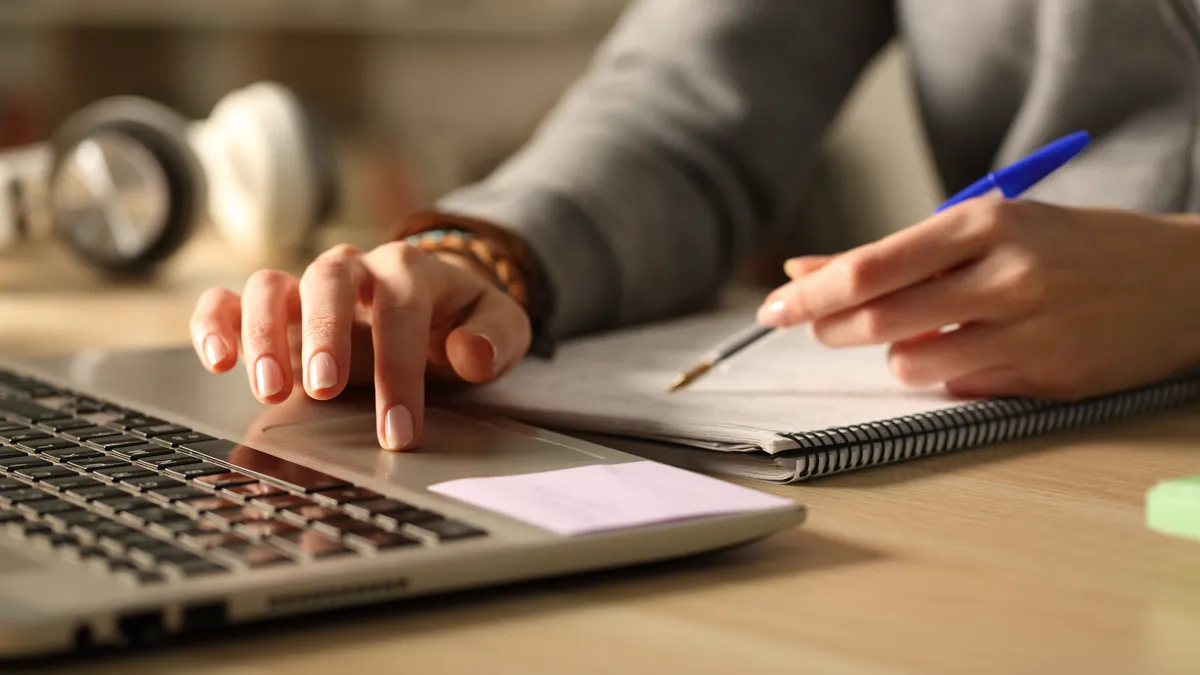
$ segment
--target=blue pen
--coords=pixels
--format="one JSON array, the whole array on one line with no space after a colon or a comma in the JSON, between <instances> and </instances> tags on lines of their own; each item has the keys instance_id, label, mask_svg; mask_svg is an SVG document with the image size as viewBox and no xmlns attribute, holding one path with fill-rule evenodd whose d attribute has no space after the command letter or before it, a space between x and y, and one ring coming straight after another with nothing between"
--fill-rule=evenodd
<instances>
[{"instance_id":1,"label":"blue pen","mask_svg":"<svg viewBox=\"0 0 1200 675\"><path fill-rule=\"evenodd\" d=\"M935 214L964 201L983 196L997 189L1008 199L1017 197L1064 165L1080 153L1091 142L1087 131L1080 131L1061 138L1035 151L1026 157L1010 165L992 172L951 197L935 210ZM717 365L776 330L756 322L704 356L699 363L681 374L668 386L667 391L674 392L697 380Z\"/></svg>"},{"instance_id":2,"label":"blue pen","mask_svg":"<svg viewBox=\"0 0 1200 675\"><path fill-rule=\"evenodd\" d=\"M985 195L994 190L998 190L1006 197L1011 199L1019 196L1078 155L1091 142L1087 131L1080 131L1061 138L1035 151L1026 157L1008 166L990 173L953 196L934 211L936 213L967 200Z\"/></svg>"}]
</instances>

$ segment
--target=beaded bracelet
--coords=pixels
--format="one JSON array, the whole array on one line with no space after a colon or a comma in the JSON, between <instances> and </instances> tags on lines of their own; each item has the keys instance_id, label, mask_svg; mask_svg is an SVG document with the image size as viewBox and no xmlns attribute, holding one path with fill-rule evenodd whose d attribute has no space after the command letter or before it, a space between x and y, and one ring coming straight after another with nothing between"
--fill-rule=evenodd
<instances>
[{"instance_id":1,"label":"beaded bracelet","mask_svg":"<svg viewBox=\"0 0 1200 675\"><path fill-rule=\"evenodd\" d=\"M425 213L410 221L401 236L405 242L427 252L448 252L469 259L487 271L498 287L521 305L531 320L533 335L530 353L547 358L554 352L554 345L545 327L551 301L544 291L545 284L539 283L535 263L524 247L505 247L503 235L487 236L494 231L490 226L478 225L483 231L463 226L463 219L442 214ZM523 250L526 254L523 259L519 254Z\"/></svg>"}]
</instances>

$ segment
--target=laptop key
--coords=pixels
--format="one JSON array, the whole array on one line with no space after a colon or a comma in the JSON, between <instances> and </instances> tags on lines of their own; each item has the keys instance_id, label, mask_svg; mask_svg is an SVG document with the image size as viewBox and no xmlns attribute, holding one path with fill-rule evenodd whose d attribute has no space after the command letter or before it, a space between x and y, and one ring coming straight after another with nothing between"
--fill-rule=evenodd
<instances>
[{"instance_id":1,"label":"laptop key","mask_svg":"<svg viewBox=\"0 0 1200 675\"><path fill-rule=\"evenodd\" d=\"M220 473L202 475L194 479L196 483L215 489L247 484L255 482L256 479L241 473L227 471Z\"/></svg>"},{"instance_id":2,"label":"laptop key","mask_svg":"<svg viewBox=\"0 0 1200 675\"><path fill-rule=\"evenodd\" d=\"M236 531L251 538L260 539L270 536L283 534L298 529L295 525L281 520L257 520L239 524L235 527Z\"/></svg>"},{"instance_id":3,"label":"laptop key","mask_svg":"<svg viewBox=\"0 0 1200 675\"><path fill-rule=\"evenodd\" d=\"M111 467L100 469L94 472L97 475L102 476L115 482L120 482L128 479L148 477L157 475L150 470L135 466L127 465L128 466Z\"/></svg>"},{"instance_id":4,"label":"laptop key","mask_svg":"<svg viewBox=\"0 0 1200 675\"><path fill-rule=\"evenodd\" d=\"M101 452L93 449L75 446L73 447L63 448L47 451L40 454L40 456L54 459L56 461L68 463L74 460L97 457L103 456Z\"/></svg>"},{"instance_id":5,"label":"laptop key","mask_svg":"<svg viewBox=\"0 0 1200 675\"><path fill-rule=\"evenodd\" d=\"M0 431L0 438L12 444L17 444L29 440L49 439L51 436L45 432L24 428L5 431Z\"/></svg>"},{"instance_id":6,"label":"laptop key","mask_svg":"<svg viewBox=\"0 0 1200 675\"><path fill-rule=\"evenodd\" d=\"M0 508L0 525L4 525L8 523L25 520L24 516L16 510L4 508Z\"/></svg>"},{"instance_id":7,"label":"laptop key","mask_svg":"<svg viewBox=\"0 0 1200 675\"><path fill-rule=\"evenodd\" d=\"M58 498L53 497L49 499L42 499L23 502L17 505L19 510L34 517L49 513L57 513L79 509L79 507L72 503Z\"/></svg>"},{"instance_id":8,"label":"laptop key","mask_svg":"<svg viewBox=\"0 0 1200 675\"><path fill-rule=\"evenodd\" d=\"M122 483L139 490L148 491L152 491L156 489L160 489L178 487L183 487L184 483L175 479L158 475L147 476L147 477L128 479L122 480Z\"/></svg>"},{"instance_id":9,"label":"laptop key","mask_svg":"<svg viewBox=\"0 0 1200 675\"><path fill-rule=\"evenodd\" d=\"M113 436L121 434L120 430L107 427L97 426L91 426L87 427L66 430L60 433L62 436L75 441L86 441L90 439L106 436Z\"/></svg>"},{"instance_id":10,"label":"laptop key","mask_svg":"<svg viewBox=\"0 0 1200 675\"><path fill-rule=\"evenodd\" d=\"M173 467L166 469L165 473L169 475L185 479L191 479L203 476L227 472L227 468L204 462L182 465Z\"/></svg>"},{"instance_id":11,"label":"laptop key","mask_svg":"<svg viewBox=\"0 0 1200 675\"><path fill-rule=\"evenodd\" d=\"M107 435L88 439L87 443L93 447L97 447L103 450L109 450L120 447L125 446L145 445L144 439L138 437L118 434L119 435Z\"/></svg>"},{"instance_id":12,"label":"laptop key","mask_svg":"<svg viewBox=\"0 0 1200 675\"><path fill-rule=\"evenodd\" d=\"M170 453L170 454L147 457L138 460L138 463L148 467L161 470L191 463L197 463L201 461L198 458L188 455L180 453Z\"/></svg>"},{"instance_id":13,"label":"laptop key","mask_svg":"<svg viewBox=\"0 0 1200 675\"><path fill-rule=\"evenodd\" d=\"M30 401L0 398L0 414L25 422L31 422L35 423L68 416L59 411L54 410Z\"/></svg>"},{"instance_id":14,"label":"laptop key","mask_svg":"<svg viewBox=\"0 0 1200 675\"><path fill-rule=\"evenodd\" d=\"M60 419L46 420L38 423L39 426L50 431L59 432L93 426L93 422L85 419L70 417Z\"/></svg>"},{"instance_id":15,"label":"laptop key","mask_svg":"<svg viewBox=\"0 0 1200 675\"><path fill-rule=\"evenodd\" d=\"M408 524L404 526L404 531L419 537L441 542L459 540L477 537L485 535L485 531L462 522L449 519L443 518L437 520L425 521L418 524Z\"/></svg>"},{"instance_id":16,"label":"laptop key","mask_svg":"<svg viewBox=\"0 0 1200 675\"><path fill-rule=\"evenodd\" d=\"M144 508L151 508L157 506L154 503L135 496L124 495L124 496L99 499L95 501L96 508L106 512L117 513Z\"/></svg>"},{"instance_id":17,"label":"laptop key","mask_svg":"<svg viewBox=\"0 0 1200 675\"><path fill-rule=\"evenodd\" d=\"M1 417L0 418L0 432L29 428L26 425L10 421Z\"/></svg>"},{"instance_id":18,"label":"laptop key","mask_svg":"<svg viewBox=\"0 0 1200 675\"><path fill-rule=\"evenodd\" d=\"M343 534L343 542L348 546L365 553L373 553L378 551L399 548L409 546L419 545L419 541L402 533L394 532L389 532L380 528L370 526Z\"/></svg>"},{"instance_id":19,"label":"laptop key","mask_svg":"<svg viewBox=\"0 0 1200 675\"><path fill-rule=\"evenodd\" d=\"M15 457L27 456L27 452L10 446L0 445L0 459L5 459Z\"/></svg>"},{"instance_id":20,"label":"laptop key","mask_svg":"<svg viewBox=\"0 0 1200 675\"><path fill-rule=\"evenodd\" d=\"M132 495L116 487L97 482L97 485L69 489L65 492L70 496L87 501L93 501L101 499L110 499L116 497L131 497Z\"/></svg>"},{"instance_id":21,"label":"laptop key","mask_svg":"<svg viewBox=\"0 0 1200 675\"><path fill-rule=\"evenodd\" d=\"M165 420L139 415L133 415L129 416L125 416L109 422L110 425L127 430L139 427L151 427L166 424Z\"/></svg>"},{"instance_id":22,"label":"laptop key","mask_svg":"<svg viewBox=\"0 0 1200 675\"><path fill-rule=\"evenodd\" d=\"M71 511L63 511L55 513L45 514L44 521L57 529L64 530L69 530L74 527L106 521L107 519L101 515L84 509L78 509Z\"/></svg>"},{"instance_id":23,"label":"laptop key","mask_svg":"<svg viewBox=\"0 0 1200 675\"><path fill-rule=\"evenodd\" d=\"M38 453L58 449L77 447L74 443L58 438L46 437L48 438L31 439L20 441L18 445L28 450Z\"/></svg>"},{"instance_id":24,"label":"laptop key","mask_svg":"<svg viewBox=\"0 0 1200 675\"><path fill-rule=\"evenodd\" d=\"M320 532L312 530L293 529L270 537L269 541L280 548L296 556L313 559L336 555L352 553L353 551L340 543L337 539Z\"/></svg>"},{"instance_id":25,"label":"laptop key","mask_svg":"<svg viewBox=\"0 0 1200 675\"><path fill-rule=\"evenodd\" d=\"M72 476L65 476L61 478L54 478L41 481L41 486L47 487L59 491L65 491L79 487L100 486L104 483L90 477L77 474Z\"/></svg>"},{"instance_id":26,"label":"laptop key","mask_svg":"<svg viewBox=\"0 0 1200 675\"><path fill-rule=\"evenodd\" d=\"M0 491L23 488L26 485L22 482L11 478L0 478Z\"/></svg>"},{"instance_id":27,"label":"laptop key","mask_svg":"<svg viewBox=\"0 0 1200 675\"><path fill-rule=\"evenodd\" d=\"M318 492L311 495L311 499L316 502L329 506L336 506L358 501L364 501L381 498L384 496L368 489L357 487L344 488L324 492Z\"/></svg>"},{"instance_id":28,"label":"laptop key","mask_svg":"<svg viewBox=\"0 0 1200 675\"><path fill-rule=\"evenodd\" d=\"M243 507L235 502L223 498L202 493L204 496L178 502L178 508L183 511L197 515L209 512L231 510L239 510Z\"/></svg>"},{"instance_id":29,"label":"laptop key","mask_svg":"<svg viewBox=\"0 0 1200 675\"><path fill-rule=\"evenodd\" d=\"M197 560L182 564L167 563L161 566L165 574L182 578L191 578L214 574L226 573L230 571L227 567L208 560Z\"/></svg>"},{"instance_id":30,"label":"laptop key","mask_svg":"<svg viewBox=\"0 0 1200 675\"><path fill-rule=\"evenodd\" d=\"M155 444L150 444L143 442L137 445L122 446L108 450L108 454L117 458L133 462L144 458L172 453L171 449Z\"/></svg>"},{"instance_id":31,"label":"laptop key","mask_svg":"<svg viewBox=\"0 0 1200 675\"><path fill-rule=\"evenodd\" d=\"M286 494L272 496L255 498L250 501L251 505L264 509L274 511L280 511L288 509L295 509L307 506L313 505L313 502L308 499L296 495Z\"/></svg>"},{"instance_id":32,"label":"laptop key","mask_svg":"<svg viewBox=\"0 0 1200 675\"><path fill-rule=\"evenodd\" d=\"M186 427L175 424L165 423L150 425L141 425L129 428L129 431L147 437L155 437L181 433L192 431Z\"/></svg>"},{"instance_id":33,"label":"laptop key","mask_svg":"<svg viewBox=\"0 0 1200 675\"><path fill-rule=\"evenodd\" d=\"M223 489L223 493L234 498L246 499L285 494L283 490L273 485L261 481L257 481L252 483L230 487Z\"/></svg>"},{"instance_id":34,"label":"laptop key","mask_svg":"<svg viewBox=\"0 0 1200 675\"><path fill-rule=\"evenodd\" d=\"M33 481L40 481L46 479L80 475L77 472L67 467L52 465L48 467L30 467L20 468L13 471L14 475L20 476Z\"/></svg>"},{"instance_id":35,"label":"laptop key","mask_svg":"<svg viewBox=\"0 0 1200 675\"><path fill-rule=\"evenodd\" d=\"M9 506L37 500L54 498L52 494L43 491L35 488L18 488L8 490L0 491L0 506Z\"/></svg>"},{"instance_id":36,"label":"laptop key","mask_svg":"<svg viewBox=\"0 0 1200 675\"><path fill-rule=\"evenodd\" d=\"M312 521L329 519L344 518L345 516L342 512L332 508L313 504L313 505L284 509L280 514L280 516L289 520L303 525Z\"/></svg>"},{"instance_id":37,"label":"laptop key","mask_svg":"<svg viewBox=\"0 0 1200 675\"><path fill-rule=\"evenodd\" d=\"M238 551L233 551L222 548L214 549L211 554L224 562L240 567L255 569L281 564L294 562L293 558L289 556L277 547L267 544L262 544Z\"/></svg>"},{"instance_id":38,"label":"laptop key","mask_svg":"<svg viewBox=\"0 0 1200 675\"><path fill-rule=\"evenodd\" d=\"M32 521L27 521L23 523L11 523L10 532L21 538L33 538L53 534L53 530L44 524Z\"/></svg>"},{"instance_id":39,"label":"laptop key","mask_svg":"<svg viewBox=\"0 0 1200 675\"><path fill-rule=\"evenodd\" d=\"M198 432L192 431L186 431L177 433L158 435L154 437L156 441L167 443L173 446L185 446L191 444L196 444L209 441L216 440L214 437Z\"/></svg>"},{"instance_id":40,"label":"laptop key","mask_svg":"<svg viewBox=\"0 0 1200 675\"><path fill-rule=\"evenodd\" d=\"M93 472L100 469L121 467L125 468L134 466L132 464L107 456L101 456L92 458L78 459L68 462L69 465L89 472Z\"/></svg>"},{"instance_id":41,"label":"laptop key","mask_svg":"<svg viewBox=\"0 0 1200 675\"><path fill-rule=\"evenodd\" d=\"M216 524L209 522L199 522L196 530L178 534L179 543L202 550L217 548L222 548L233 551L250 548L254 543L238 533L221 530Z\"/></svg>"},{"instance_id":42,"label":"laptop key","mask_svg":"<svg viewBox=\"0 0 1200 675\"><path fill-rule=\"evenodd\" d=\"M50 462L28 455L0 459L0 469L5 469L11 472L17 469L28 468L49 467L54 465Z\"/></svg>"},{"instance_id":43,"label":"laptop key","mask_svg":"<svg viewBox=\"0 0 1200 675\"><path fill-rule=\"evenodd\" d=\"M210 496L208 492L186 485L182 485L178 487L169 487L156 489L147 491L150 496L173 502L181 501Z\"/></svg>"},{"instance_id":44,"label":"laptop key","mask_svg":"<svg viewBox=\"0 0 1200 675\"><path fill-rule=\"evenodd\" d=\"M270 519L271 514L264 510L253 507L244 507L232 510L209 511L204 513L204 517L223 524L227 526L231 526L249 521L264 520Z\"/></svg>"}]
</instances>

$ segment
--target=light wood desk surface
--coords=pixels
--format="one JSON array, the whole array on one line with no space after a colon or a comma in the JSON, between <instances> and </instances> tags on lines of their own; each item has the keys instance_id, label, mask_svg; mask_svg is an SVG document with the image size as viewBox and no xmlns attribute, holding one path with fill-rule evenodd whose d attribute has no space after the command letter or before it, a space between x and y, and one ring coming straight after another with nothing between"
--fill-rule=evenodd
<instances>
[{"instance_id":1,"label":"light wood desk surface","mask_svg":"<svg viewBox=\"0 0 1200 675\"><path fill-rule=\"evenodd\" d=\"M242 631L220 641L93 663L63 662L37 672L203 675L328 675L332 673L509 673L527 675L614 673L842 673L871 674L1058 673L1183 675L1200 673L1200 544L1155 535L1143 526L1143 492L1161 478L1200 473L1200 411L1193 408L1089 430L834 477L807 485L763 488L798 499L812 509L808 524L759 544L717 556L657 567L446 598ZM161 280L147 287L102 288L56 252L0 258L0 353L47 352L78 348L175 344L187 341L187 320L198 291L215 282L237 289L249 271L231 266L219 245L193 244Z\"/></svg>"}]
</instances>

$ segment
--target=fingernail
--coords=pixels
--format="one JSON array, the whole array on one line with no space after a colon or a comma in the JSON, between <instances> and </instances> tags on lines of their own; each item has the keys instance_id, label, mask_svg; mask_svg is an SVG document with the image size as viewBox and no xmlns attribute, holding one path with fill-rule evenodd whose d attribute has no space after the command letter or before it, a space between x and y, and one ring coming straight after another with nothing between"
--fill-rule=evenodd
<instances>
[{"instance_id":1,"label":"fingernail","mask_svg":"<svg viewBox=\"0 0 1200 675\"><path fill-rule=\"evenodd\" d=\"M778 300L758 309L757 318L762 325L770 327L778 327L784 325L786 318L786 306L783 300Z\"/></svg>"},{"instance_id":2,"label":"fingernail","mask_svg":"<svg viewBox=\"0 0 1200 675\"><path fill-rule=\"evenodd\" d=\"M790 278L794 278L799 276L803 273L801 259L796 258L785 261L784 268L785 274Z\"/></svg>"},{"instance_id":3,"label":"fingernail","mask_svg":"<svg viewBox=\"0 0 1200 675\"><path fill-rule=\"evenodd\" d=\"M407 408L401 405L397 405L388 410L385 416L384 438L386 447L390 450L400 450L409 445L413 439L413 419Z\"/></svg>"},{"instance_id":4,"label":"fingernail","mask_svg":"<svg viewBox=\"0 0 1200 675\"><path fill-rule=\"evenodd\" d=\"M310 388L317 391L336 386L338 377L336 362L328 352L322 351L313 355L309 362L308 372Z\"/></svg>"},{"instance_id":5,"label":"fingernail","mask_svg":"<svg viewBox=\"0 0 1200 675\"><path fill-rule=\"evenodd\" d=\"M261 397L268 397L277 393L282 389L283 383L282 371L274 358L269 356L263 356L256 362L256 375L258 392Z\"/></svg>"},{"instance_id":6,"label":"fingernail","mask_svg":"<svg viewBox=\"0 0 1200 675\"><path fill-rule=\"evenodd\" d=\"M228 354L228 350L223 340L217 335L213 334L206 337L203 342L204 353L210 365L215 366L224 360Z\"/></svg>"},{"instance_id":7,"label":"fingernail","mask_svg":"<svg viewBox=\"0 0 1200 675\"><path fill-rule=\"evenodd\" d=\"M491 348L492 356L491 360L493 372L494 372L498 361L498 350L493 340L485 334L481 333L477 333L477 335L487 342Z\"/></svg>"}]
</instances>

